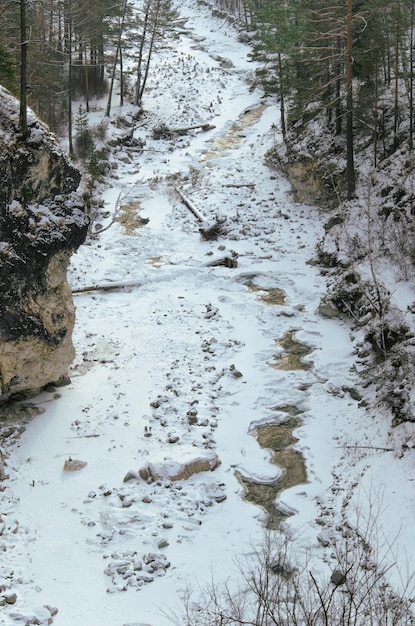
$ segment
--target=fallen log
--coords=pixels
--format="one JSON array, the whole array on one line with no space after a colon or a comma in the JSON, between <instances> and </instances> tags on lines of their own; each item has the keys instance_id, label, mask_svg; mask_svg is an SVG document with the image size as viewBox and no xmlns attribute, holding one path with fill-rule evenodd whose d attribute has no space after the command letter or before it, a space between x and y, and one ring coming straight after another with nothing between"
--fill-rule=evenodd
<instances>
[{"instance_id":1,"label":"fallen log","mask_svg":"<svg viewBox=\"0 0 415 626\"><path fill-rule=\"evenodd\" d=\"M171 129L171 133L174 134L182 135L187 133L188 131L200 129L204 132L206 132L215 128L217 128L215 126L208 123L204 123L202 124L194 125L186 127Z\"/></svg>"},{"instance_id":2,"label":"fallen log","mask_svg":"<svg viewBox=\"0 0 415 626\"><path fill-rule=\"evenodd\" d=\"M83 287L73 289L72 292L73 295L95 291L105 291L120 290L129 288L134 287L140 287L144 284L139 281L127 281L125 282L121 282L107 283L100 285L91 285Z\"/></svg>"},{"instance_id":3,"label":"fallen log","mask_svg":"<svg viewBox=\"0 0 415 626\"><path fill-rule=\"evenodd\" d=\"M189 198L187 198L183 192L176 186L174 186L174 189L177 193L185 205L196 217L200 222L206 222L206 218L204 216L197 208L192 202Z\"/></svg>"},{"instance_id":4,"label":"fallen log","mask_svg":"<svg viewBox=\"0 0 415 626\"><path fill-rule=\"evenodd\" d=\"M336 446L337 448L348 449L363 449L380 451L389 452L393 452L394 448L376 446L364 445L344 445L342 446Z\"/></svg>"},{"instance_id":5,"label":"fallen log","mask_svg":"<svg viewBox=\"0 0 415 626\"><path fill-rule=\"evenodd\" d=\"M174 136L186 134L188 131L200 129L205 132L211 130L215 128L215 126L208 123L204 123L185 127L171 128L162 121L158 126L153 127L152 134L153 138L157 140L162 139L172 139Z\"/></svg>"},{"instance_id":6,"label":"fallen log","mask_svg":"<svg viewBox=\"0 0 415 626\"><path fill-rule=\"evenodd\" d=\"M255 183L242 183L240 184L225 184L224 187L231 188L238 188L247 187L253 189L256 187Z\"/></svg>"}]
</instances>

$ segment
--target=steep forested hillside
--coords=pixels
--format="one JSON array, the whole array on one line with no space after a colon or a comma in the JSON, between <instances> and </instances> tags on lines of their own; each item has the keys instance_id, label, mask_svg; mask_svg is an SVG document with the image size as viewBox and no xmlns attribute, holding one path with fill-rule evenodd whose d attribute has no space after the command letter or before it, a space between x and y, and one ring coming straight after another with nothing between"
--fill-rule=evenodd
<instances>
[{"instance_id":1,"label":"steep forested hillside","mask_svg":"<svg viewBox=\"0 0 415 626\"><path fill-rule=\"evenodd\" d=\"M74 135L76 130L77 109L73 110L73 102L80 97L84 103L83 109L89 112L91 99L103 95L108 96L107 115L110 115L112 91L116 79L122 102L125 97L137 104L141 101L145 88L152 55L157 45L181 24L177 9L173 8L172 0L147 0L137 3L128 0L88 2L84 0L43 0L34 3L27 0L0 3L0 82L32 107L42 120L48 123L52 130L60 135L68 135L70 153L74 155L79 151ZM123 71L124 57L133 55L137 69L133 72ZM140 47L134 46L137 40L141 41Z\"/></svg>"},{"instance_id":2,"label":"steep forested hillside","mask_svg":"<svg viewBox=\"0 0 415 626\"><path fill-rule=\"evenodd\" d=\"M350 317L355 328L357 363L367 384L373 384L378 402L385 403L392 412L394 424L413 419L412 371L414 360L413 280L415 255L414 210L414 1L371 0L366 2L347 0L343 2L291 0L280 4L267 0L257 3L220 1L214 3L216 10L237 23L252 45L252 58L262 63L255 77L266 94L278 96L280 111L280 128L283 139L268 155L270 164L282 168L291 181L301 201L319 204L327 213L324 238L318 245L318 260L331 285L328 298L341 314Z\"/></svg>"}]
</instances>

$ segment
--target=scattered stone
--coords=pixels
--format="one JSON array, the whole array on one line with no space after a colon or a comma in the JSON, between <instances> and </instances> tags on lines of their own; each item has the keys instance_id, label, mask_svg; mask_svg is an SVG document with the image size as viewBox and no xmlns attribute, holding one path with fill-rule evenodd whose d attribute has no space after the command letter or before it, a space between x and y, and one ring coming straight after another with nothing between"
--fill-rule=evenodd
<instances>
[{"instance_id":1,"label":"scattered stone","mask_svg":"<svg viewBox=\"0 0 415 626\"><path fill-rule=\"evenodd\" d=\"M233 377L238 378L242 377L244 375L238 370L237 370L234 364L229 365L229 369Z\"/></svg>"},{"instance_id":2,"label":"scattered stone","mask_svg":"<svg viewBox=\"0 0 415 626\"><path fill-rule=\"evenodd\" d=\"M362 400L362 396L361 395L357 389L351 387L343 386L342 388L344 392L345 392L349 393L350 397L354 400L358 402L360 402Z\"/></svg>"},{"instance_id":3,"label":"scattered stone","mask_svg":"<svg viewBox=\"0 0 415 626\"><path fill-rule=\"evenodd\" d=\"M340 315L340 311L333 305L334 304L321 302L318 308L318 313L323 317L330 319L334 319L339 317Z\"/></svg>"},{"instance_id":4,"label":"scattered stone","mask_svg":"<svg viewBox=\"0 0 415 626\"><path fill-rule=\"evenodd\" d=\"M123 481L124 483L128 482L132 480L139 480L140 478L139 473L134 470L129 470L124 477Z\"/></svg>"},{"instance_id":5,"label":"scattered stone","mask_svg":"<svg viewBox=\"0 0 415 626\"><path fill-rule=\"evenodd\" d=\"M346 576L339 570L335 570L332 574L330 579L331 583L337 586L343 585L346 581Z\"/></svg>"},{"instance_id":6,"label":"scattered stone","mask_svg":"<svg viewBox=\"0 0 415 626\"><path fill-rule=\"evenodd\" d=\"M334 541L333 532L330 530L326 530L319 534L317 537L318 542L325 548L330 547L328 546L333 545ZM322 520L315 520L321 525L323 525Z\"/></svg>"},{"instance_id":7,"label":"scattered stone","mask_svg":"<svg viewBox=\"0 0 415 626\"><path fill-rule=\"evenodd\" d=\"M63 470L66 471L70 472L77 471L87 466L87 462L75 459L69 458L65 461Z\"/></svg>"},{"instance_id":8,"label":"scattered stone","mask_svg":"<svg viewBox=\"0 0 415 626\"><path fill-rule=\"evenodd\" d=\"M167 540L163 539L159 541L157 545L158 549L162 549L169 546L169 542Z\"/></svg>"},{"instance_id":9,"label":"scattered stone","mask_svg":"<svg viewBox=\"0 0 415 626\"><path fill-rule=\"evenodd\" d=\"M54 384L53 383L49 383L51 384L46 385L43 389L44 392L49 393L54 393L56 392L56 388Z\"/></svg>"},{"instance_id":10,"label":"scattered stone","mask_svg":"<svg viewBox=\"0 0 415 626\"><path fill-rule=\"evenodd\" d=\"M16 593L12 592L5 594L4 596L6 603L10 605L15 604L17 600L17 596Z\"/></svg>"},{"instance_id":11,"label":"scattered stone","mask_svg":"<svg viewBox=\"0 0 415 626\"><path fill-rule=\"evenodd\" d=\"M196 457L182 462L174 461L168 461L157 463L148 463L139 470L139 475L145 480L158 480L163 479L172 481L185 480L194 474L206 471L213 471L219 466L221 462L218 456L215 454L213 455Z\"/></svg>"},{"instance_id":12,"label":"scattered stone","mask_svg":"<svg viewBox=\"0 0 415 626\"><path fill-rule=\"evenodd\" d=\"M27 623L36 625L49 624L53 624L53 619L51 613L47 607L43 606L39 606L34 609L32 615Z\"/></svg>"},{"instance_id":13,"label":"scattered stone","mask_svg":"<svg viewBox=\"0 0 415 626\"><path fill-rule=\"evenodd\" d=\"M180 436L176 434L171 434L173 435L169 435L168 439L168 443L173 444L177 443L180 439Z\"/></svg>"},{"instance_id":14,"label":"scattered stone","mask_svg":"<svg viewBox=\"0 0 415 626\"><path fill-rule=\"evenodd\" d=\"M111 593L118 591L126 591L128 587L138 588L143 585L154 581L153 573L159 576L163 576L170 564L165 555L161 553L150 553L144 556L140 559L135 552L130 551L120 555L119 553L114 554L116 558L105 568L104 573L111 577L114 587L108 588L106 592Z\"/></svg>"},{"instance_id":15,"label":"scattered stone","mask_svg":"<svg viewBox=\"0 0 415 626\"><path fill-rule=\"evenodd\" d=\"M58 608L53 606L48 605L44 605L44 606L50 613L52 617L56 616L58 613Z\"/></svg>"},{"instance_id":16,"label":"scattered stone","mask_svg":"<svg viewBox=\"0 0 415 626\"><path fill-rule=\"evenodd\" d=\"M62 375L60 378L52 383L55 387L62 387L71 384L71 379L66 375Z\"/></svg>"},{"instance_id":17,"label":"scattered stone","mask_svg":"<svg viewBox=\"0 0 415 626\"><path fill-rule=\"evenodd\" d=\"M187 412L187 416L189 425L193 425L197 423L198 419L197 417L198 413L198 411L194 408L193 408L188 411Z\"/></svg>"},{"instance_id":18,"label":"scattered stone","mask_svg":"<svg viewBox=\"0 0 415 626\"><path fill-rule=\"evenodd\" d=\"M173 523L171 522L163 522L162 527L165 529L169 529L173 528Z\"/></svg>"},{"instance_id":19,"label":"scattered stone","mask_svg":"<svg viewBox=\"0 0 415 626\"><path fill-rule=\"evenodd\" d=\"M337 215L332 217L324 224L324 228L326 232L330 231L334 226L340 225L344 223L344 219L341 215Z\"/></svg>"},{"instance_id":20,"label":"scattered stone","mask_svg":"<svg viewBox=\"0 0 415 626\"><path fill-rule=\"evenodd\" d=\"M223 266L229 268L238 268L238 255L235 251L231 251L231 255L211 262L206 265L209 267L214 267ZM212 315L206 315L207 318L214 316Z\"/></svg>"},{"instance_id":21,"label":"scattered stone","mask_svg":"<svg viewBox=\"0 0 415 626\"><path fill-rule=\"evenodd\" d=\"M6 479L7 477L5 466L4 457L1 451L0 452L0 481L2 481Z\"/></svg>"},{"instance_id":22,"label":"scattered stone","mask_svg":"<svg viewBox=\"0 0 415 626\"><path fill-rule=\"evenodd\" d=\"M215 497L215 501L218 503L220 503L226 500L227 498L226 494L222 494L220 495Z\"/></svg>"},{"instance_id":23,"label":"scattered stone","mask_svg":"<svg viewBox=\"0 0 415 626\"><path fill-rule=\"evenodd\" d=\"M290 579L294 572L292 568L288 566L288 564L277 559L271 562L269 567L272 573L281 577L286 580Z\"/></svg>"}]
</instances>

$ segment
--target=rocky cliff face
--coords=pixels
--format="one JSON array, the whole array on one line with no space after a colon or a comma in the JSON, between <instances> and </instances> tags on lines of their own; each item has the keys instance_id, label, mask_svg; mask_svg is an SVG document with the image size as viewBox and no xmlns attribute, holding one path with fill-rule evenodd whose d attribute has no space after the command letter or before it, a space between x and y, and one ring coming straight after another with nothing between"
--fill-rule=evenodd
<instances>
[{"instance_id":1,"label":"rocky cliff face","mask_svg":"<svg viewBox=\"0 0 415 626\"><path fill-rule=\"evenodd\" d=\"M322 208L330 210L338 205L338 198L345 190L345 178L346 164L343 156L340 141L331 143L318 136L314 138L311 131L299 137L297 143L292 137L289 143L281 142L273 147L266 155L268 166L280 170L290 181L297 199L300 203L317 205Z\"/></svg>"},{"instance_id":2,"label":"rocky cliff face","mask_svg":"<svg viewBox=\"0 0 415 626\"><path fill-rule=\"evenodd\" d=\"M86 238L88 223L81 198L76 192L80 182L81 174L67 159L55 138L45 126L29 110L28 115L29 134L24 140L18 133L18 103L7 91L0 87L0 402L17 393L33 392L64 375L74 356L74 350L71 338L75 315L71 292L66 279L67 266L71 255Z\"/></svg>"}]
</instances>

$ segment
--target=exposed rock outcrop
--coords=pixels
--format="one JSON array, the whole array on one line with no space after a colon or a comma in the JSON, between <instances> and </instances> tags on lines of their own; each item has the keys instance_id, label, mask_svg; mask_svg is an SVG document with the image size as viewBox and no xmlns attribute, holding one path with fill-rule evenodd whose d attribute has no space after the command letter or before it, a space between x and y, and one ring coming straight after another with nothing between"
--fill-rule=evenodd
<instances>
[{"instance_id":1,"label":"exposed rock outcrop","mask_svg":"<svg viewBox=\"0 0 415 626\"><path fill-rule=\"evenodd\" d=\"M207 471L213 471L221 464L220 460L216 454L207 456L200 456L179 461L165 461L156 463L150 462L139 470L139 475L145 480L167 480L172 481L187 480L194 474Z\"/></svg>"},{"instance_id":2,"label":"exposed rock outcrop","mask_svg":"<svg viewBox=\"0 0 415 626\"><path fill-rule=\"evenodd\" d=\"M298 201L305 204L316 205L330 210L338 204L338 195L344 191L345 183L345 162L334 146L331 151L323 148L326 144L322 141L322 146L314 145L304 145L304 141L300 141L290 141L288 145L284 143L275 144L267 154L267 162L269 166L278 170L290 181ZM319 144L317 139L315 143Z\"/></svg>"},{"instance_id":3,"label":"exposed rock outcrop","mask_svg":"<svg viewBox=\"0 0 415 626\"><path fill-rule=\"evenodd\" d=\"M80 172L66 157L54 135L28 110L28 137L23 139L18 128L18 103L9 92L0 87L0 402L17 393L32 393L63 376L75 356L71 338L75 317L75 311L66 273L70 256L85 240L88 224L82 200L76 192L81 178Z\"/></svg>"}]
</instances>

